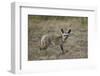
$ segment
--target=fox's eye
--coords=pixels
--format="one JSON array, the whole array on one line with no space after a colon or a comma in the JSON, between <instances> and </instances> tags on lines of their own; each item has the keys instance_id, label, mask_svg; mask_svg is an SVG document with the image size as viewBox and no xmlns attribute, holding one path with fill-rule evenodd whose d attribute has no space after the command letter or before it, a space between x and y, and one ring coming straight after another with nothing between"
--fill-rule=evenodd
<instances>
[{"instance_id":1,"label":"fox's eye","mask_svg":"<svg viewBox=\"0 0 100 76\"><path fill-rule=\"evenodd\" d=\"M66 35L65 35L63 36L68 36Z\"/></svg>"}]
</instances>

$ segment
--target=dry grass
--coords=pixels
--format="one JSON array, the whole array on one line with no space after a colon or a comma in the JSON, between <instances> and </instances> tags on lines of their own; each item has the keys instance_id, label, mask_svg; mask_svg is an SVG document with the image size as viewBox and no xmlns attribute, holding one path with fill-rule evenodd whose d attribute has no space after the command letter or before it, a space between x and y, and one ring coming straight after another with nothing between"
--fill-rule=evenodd
<instances>
[{"instance_id":1,"label":"dry grass","mask_svg":"<svg viewBox=\"0 0 100 76\"><path fill-rule=\"evenodd\" d=\"M88 42L87 39L87 33L88 29L87 25L88 19L87 17L59 17L55 16L57 17L52 16L54 17L46 16L35 16L29 15L28 18L28 60L45 60L49 59L47 60L56 59L71 59L82 58L86 58L88 57L87 42ZM60 47L59 49L59 46L51 46L47 48L49 49L40 51L40 42L41 38L44 34L51 33L58 33L58 34L60 33L60 29L63 28L64 30L68 30L70 24L72 24L71 27L72 31L69 38L67 40L64 45L64 48L66 52L65 53L65 54L58 55L61 53Z\"/></svg>"}]
</instances>

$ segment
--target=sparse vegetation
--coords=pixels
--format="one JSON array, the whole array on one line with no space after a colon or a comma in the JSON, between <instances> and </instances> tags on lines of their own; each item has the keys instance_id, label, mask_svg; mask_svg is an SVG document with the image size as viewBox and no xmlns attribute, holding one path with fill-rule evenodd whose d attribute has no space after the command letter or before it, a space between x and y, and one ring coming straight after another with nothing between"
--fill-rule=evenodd
<instances>
[{"instance_id":1,"label":"sparse vegetation","mask_svg":"<svg viewBox=\"0 0 100 76\"><path fill-rule=\"evenodd\" d=\"M83 58L87 58L88 56L87 43L88 43L87 39L88 33L87 34L88 28L88 18L86 17L75 17L71 16L73 17L68 16L64 17L66 16L43 16L29 15L28 18L28 59L29 61L34 60L43 60L60 59L70 59ZM59 54L61 51L59 47L60 46L51 46L46 50L44 50L40 51L39 46L40 48L40 43L41 37L45 34L52 33L56 33L60 34L60 29L63 28L64 30L68 30L69 28L69 26L72 30L71 34L70 36L66 42L65 42L64 46L65 52L66 50L65 54L61 55L63 54L59 55ZM69 25L72 24L71 27Z\"/></svg>"}]
</instances>

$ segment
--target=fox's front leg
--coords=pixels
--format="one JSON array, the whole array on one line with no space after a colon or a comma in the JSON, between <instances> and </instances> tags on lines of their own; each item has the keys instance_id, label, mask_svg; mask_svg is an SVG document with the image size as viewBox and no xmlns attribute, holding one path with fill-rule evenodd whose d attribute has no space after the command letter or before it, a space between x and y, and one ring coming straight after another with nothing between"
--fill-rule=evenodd
<instances>
[{"instance_id":1,"label":"fox's front leg","mask_svg":"<svg viewBox=\"0 0 100 76\"><path fill-rule=\"evenodd\" d=\"M63 44L61 44L60 47L62 51L62 54L64 54L64 51Z\"/></svg>"}]
</instances>

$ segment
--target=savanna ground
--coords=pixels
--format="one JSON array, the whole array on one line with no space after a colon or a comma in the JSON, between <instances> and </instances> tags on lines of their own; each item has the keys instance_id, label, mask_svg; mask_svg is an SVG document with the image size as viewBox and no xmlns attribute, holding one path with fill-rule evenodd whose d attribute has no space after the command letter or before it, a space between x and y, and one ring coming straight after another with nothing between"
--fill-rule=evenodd
<instances>
[{"instance_id":1,"label":"savanna ground","mask_svg":"<svg viewBox=\"0 0 100 76\"><path fill-rule=\"evenodd\" d=\"M36 60L46 60L63 59L70 59L87 58L88 56L88 50L87 46L88 47L87 43L88 43L87 39L88 35L88 18L86 17L75 17L71 16L73 17L68 16L64 17L66 16L42 16L28 15L28 59L29 61ZM71 29L72 30L70 35L66 42L65 41L64 46L65 54L60 54L61 52L60 48L58 47L60 46L51 46L47 48L49 49L45 50L41 50L40 52L40 41L42 36L49 33L55 33L59 34L61 33L60 29L62 28L67 31L70 27Z\"/></svg>"}]
</instances>

